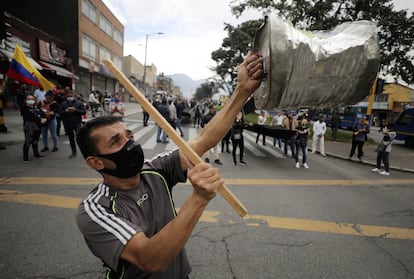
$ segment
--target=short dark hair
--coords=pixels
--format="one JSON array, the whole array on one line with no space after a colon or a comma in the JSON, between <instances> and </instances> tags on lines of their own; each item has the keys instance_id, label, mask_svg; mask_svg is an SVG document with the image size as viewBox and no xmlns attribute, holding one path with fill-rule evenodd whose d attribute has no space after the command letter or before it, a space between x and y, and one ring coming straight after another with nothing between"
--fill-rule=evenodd
<instances>
[{"instance_id":1,"label":"short dark hair","mask_svg":"<svg viewBox=\"0 0 414 279\"><path fill-rule=\"evenodd\" d=\"M76 137L76 141L79 148L84 158L86 158L94 154L98 154L100 152L97 148L97 138L91 137L91 133L96 129L102 127L111 125L120 121L118 117L106 116L101 116L103 117L98 117L88 121L78 130Z\"/></svg>"}]
</instances>

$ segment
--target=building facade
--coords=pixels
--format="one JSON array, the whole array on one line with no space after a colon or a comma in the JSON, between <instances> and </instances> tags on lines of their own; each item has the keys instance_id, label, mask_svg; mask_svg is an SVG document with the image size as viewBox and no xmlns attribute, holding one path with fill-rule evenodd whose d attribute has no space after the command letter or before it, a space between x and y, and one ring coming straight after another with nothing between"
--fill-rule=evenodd
<instances>
[{"instance_id":1,"label":"building facade","mask_svg":"<svg viewBox=\"0 0 414 279\"><path fill-rule=\"evenodd\" d=\"M121 91L120 85L114 77L102 63L103 59L110 59L121 71L122 67L124 32L124 26L106 6L101 0L79 0L65 1L43 0L41 6L37 1L25 0L2 2L4 11L35 29L50 35L50 37L56 38L54 43L39 37L29 42L31 56L35 60L40 60L53 66L57 66L73 74L70 85L76 92L86 95L91 91L107 92L111 94ZM56 46L64 52L62 59L56 64L52 61L46 61L48 53L43 50L51 50L51 54L56 52ZM68 85L58 82L61 87ZM40 44L41 39L46 42ZM15 35L20 38L20 34Z\"/></svg>"}]
</instances>

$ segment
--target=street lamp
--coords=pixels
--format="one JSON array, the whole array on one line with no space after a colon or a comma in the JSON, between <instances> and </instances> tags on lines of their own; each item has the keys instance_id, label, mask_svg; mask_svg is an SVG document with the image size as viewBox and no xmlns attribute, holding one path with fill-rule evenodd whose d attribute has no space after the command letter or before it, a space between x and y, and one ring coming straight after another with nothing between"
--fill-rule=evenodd
<instances>
[{"instance_id":1,"label":"street lamp","mask_svg":"<svg viewBox=\"0 0 414 279\"><path fill-rule=\"evenodd\" d=\"M156 33L146 34L145 49L144 67L143 79L144 89L146 94L146 70L147 54L147 49L148 41L148 37L154 35L161 35L165 33L159 32Z\"/></svg>"}]
</instances>

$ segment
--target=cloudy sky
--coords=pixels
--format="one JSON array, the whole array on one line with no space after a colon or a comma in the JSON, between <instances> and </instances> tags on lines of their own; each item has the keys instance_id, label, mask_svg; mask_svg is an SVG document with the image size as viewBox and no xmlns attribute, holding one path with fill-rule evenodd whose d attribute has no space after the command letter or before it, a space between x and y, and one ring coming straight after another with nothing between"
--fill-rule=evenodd
<instances>
[{"instance_id":1,"label":"cloudy sky","mask_svg":"<svg viewBox=\"0 0 414 279\"><path fill-rule=\"evenodd\" d=\"M231 13L229 5L231 0L182 0L178 1L166 0L152 0L148 1L138 0L103 0L106 4L124 25L125 29L124 55L132 55L144 64L145 52L145 42L146 34L150 34L147 46L147 65L155 64L159 73L163 71L166 75L180 73L186 74L195 80L211 77L213 73L208 69L215 64L211 59L211 52L219 48L226 33L223 29L225 23L237 24L247 20L261 18L260 14L252 12L237 20ZM414 0L394 0L394 5L400 9L408 9L414 12ZM150 35L159 32L165 33L162 35Z\"/></svg>"}]
</instances>

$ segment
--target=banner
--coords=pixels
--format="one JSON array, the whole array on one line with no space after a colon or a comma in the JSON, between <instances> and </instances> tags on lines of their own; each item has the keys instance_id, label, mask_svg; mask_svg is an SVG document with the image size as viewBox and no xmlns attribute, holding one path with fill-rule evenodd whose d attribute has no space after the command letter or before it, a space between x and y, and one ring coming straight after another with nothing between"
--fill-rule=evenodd
<instances>
[{"instance_id":1,"label":"banner","mask_svg":"<svg viewBox=\"0 0 414 279\"><path fill-rule=\"evenodd\" d=\"M46 91L52 90L56 86L52 82L48 81L29 61L19 45L16 45L14 53L13 58L10 63L9 70L8 68L7 76L11 78L27 84L30 84L38 87L42 87Z\"/></svg>"}]
</instances>

